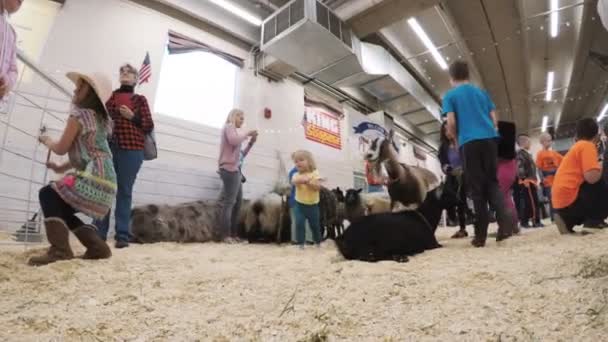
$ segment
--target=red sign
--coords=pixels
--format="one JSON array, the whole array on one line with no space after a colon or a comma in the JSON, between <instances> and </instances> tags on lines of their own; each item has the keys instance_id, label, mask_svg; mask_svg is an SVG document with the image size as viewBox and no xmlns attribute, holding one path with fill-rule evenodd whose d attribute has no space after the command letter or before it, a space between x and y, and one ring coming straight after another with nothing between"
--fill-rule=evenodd
<instances>
[{"instance_id":1,"label":"red sign","mask_svg":"<svg viewBox=\"0 0 608 342\"><path fill-rule=\"evenodd\" d=\"M303 125L305 129L305 135L308 140L314 141L340 150L341 148L341 137L340 120L333 114L321 108L317 107L306 106L303 122Z\"/></svg>"}]
</instances>

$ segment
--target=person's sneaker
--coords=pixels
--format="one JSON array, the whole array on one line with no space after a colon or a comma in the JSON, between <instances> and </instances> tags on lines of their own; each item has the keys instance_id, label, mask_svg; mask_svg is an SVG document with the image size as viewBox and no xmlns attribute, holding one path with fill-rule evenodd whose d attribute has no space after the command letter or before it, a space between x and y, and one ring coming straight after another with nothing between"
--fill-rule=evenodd
<instances>
[{"instance_id":1,"label":"person's sneaker","mask_svg":"<svg viewBox=\"0 0 608 342\"><path fill-rule=\"evenodd\" d=\"M479 239L474 238L471 242L472 246L476 247L477 248L484 247L485 245L485 241L477 240Z\"/></svg>"},{"instance_id":2,"label":"person's sneaker","mask_svg":"<svg viewBox=\"0 0 608 342\"><path fill-rule=\"evenodd\" d=\"M466 230L460 230L451 236L452 239L456 239L468 237L468 234Z\"/></svg>"},{"instance_id":3,"label":"person's sneaker","mask_svg":"<svg viewBox=\"0 0 608 342\"><path fill-rule=\"evenodd\" d=\"M540 222L538 222L534 224L533 227L534 228L542 228L545 226Z\"/></svg>"},{"instance_id":4,"label":"person's sneaker","mask_svg":"<svg viewBox=\"0 0 608 342\"><path fill-rule=\"evenodd\" d=\"M500 242L505 240L511 237L511 235L507 235L497 234L496 238L496 242Z\"/></svg>"},{"instance_id":5,"label":"person's sneaker","mask_svg":"<svg viewBox=\"0 0 608 342\"><path fill-rule=\"evenodd\" d=\"M594 229L603 229L607 227L607 226L606 222L602 221L595 222L593 221L589 221L591 222L586 222L583 227L585 228Z\"/></svg>"},{"instance_id":6,"label":"person's sneaker","mask_svg":"<svg viewBox=\"0 0 608 342\"><path fill-rule=\"evenodd\" d=\"M563 235L568 234L572 234L574 233L573 228L572 226L568 226L559 213L556 213L554 216L555 223L559 232Z\"/></svg>"},{"instance_id":7,"label":"person's sneaker","mask_svg":"<svg viewBox=\"0 0 608 342\"><path fill-rule=\"evenodd\" d=\"M526 222L527 223L520 223L520 227L525 229L529 229L533 227L531 226L530 225L530 224Z\"/></svg>"},{"instance_id":8,"label":"person's sneaker","mask_svg":"<svg viewBox=\"0 0 608 342\"><path fill-rule=\"evenodd\" d=\"M127 241L119 240L115 242L115 248L120 249L124 248L129 247L129 243Z\"/></svg>"}]
</instances>

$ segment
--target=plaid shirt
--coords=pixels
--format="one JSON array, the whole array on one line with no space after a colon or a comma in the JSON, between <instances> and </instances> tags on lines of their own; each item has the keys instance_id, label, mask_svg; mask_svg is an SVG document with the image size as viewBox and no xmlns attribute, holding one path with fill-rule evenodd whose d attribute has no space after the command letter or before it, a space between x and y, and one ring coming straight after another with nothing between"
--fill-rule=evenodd
<instances>
[{"instance_id":1,"label":"plaid shirt","mask_svg":"<svg viewBox=\"0 0 608 342\"><path fill-rule=\"evenodd\" d=\"M123 117L120 113L116 97L117 92L115 91L106 103L107 109L114 123L112 139L112 143L125 150L143 150L144 146L144 140L145 134L153 131L154 125L146 98L144 96L133 94L131 100L133 104L133 109L134 117L130 120Z\"/></svg>"}]
</instances>

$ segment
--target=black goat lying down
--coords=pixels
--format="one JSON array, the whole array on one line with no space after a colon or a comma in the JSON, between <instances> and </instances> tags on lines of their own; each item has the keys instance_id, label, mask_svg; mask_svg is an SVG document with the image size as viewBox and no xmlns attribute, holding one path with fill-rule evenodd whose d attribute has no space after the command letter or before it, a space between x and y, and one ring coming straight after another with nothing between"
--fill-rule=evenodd
<instances>
[{"instance_id":1,"label":"black goat lying down","mask_svg":"<svg viewBox=\"0 0 608 342\"><path fill-rule=\"evenodd\" d=\"M435 231L440 220L441 214L444 208L457 201L456 197L449 193L444 193L441 186L428 193L424 201L417 211L405 211L401 212L376 214L365 216L347 228L343 235L336 239L336 244L339 251L346 259L373 262L384 260L392 260L400 262L408 262L408 257L428 250L442 247L435 238Z\"/></svg>"}]
</instances>

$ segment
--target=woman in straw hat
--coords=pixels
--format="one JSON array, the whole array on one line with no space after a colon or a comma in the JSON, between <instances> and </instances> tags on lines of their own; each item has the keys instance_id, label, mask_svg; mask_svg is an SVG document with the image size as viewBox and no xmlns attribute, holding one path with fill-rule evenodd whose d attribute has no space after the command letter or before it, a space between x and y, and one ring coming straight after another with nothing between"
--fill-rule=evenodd
<instances>
[{"instance_id":1,"label":"woman in straw hat","mask_svg":"<svg viewBox=\"0 0 608 342\"><path fill-rule=\"evenodd\" d=\"M113 157L114 166L117 176L117 191L115 213L115 248L128 248L130 236L129 232L131 213L133 186L144 159L144 147L145 135L153 130L154 126L147 100L145 96L133 93L138 79L138 71L131 64L125 64L119 68L121 86L113 92L106 104L106 106L114 124L112 137L110 144ZM103 219L94 223L97 227L101 239L106 240L110 224L110 212Z\"/></svg>"},{"instance_id":2,"label":"woman in straw hat","mask_svg":"<svg viewBox=\"0 0 608 342\"><path fill-rule=\"evenodd\" d=\"M116 176L107 137L111 131L111 121L104 103L111 93L111 82L103 75L94 73L86 74L71 72L66 75L76 86L72 100L73 106L65 129L60 139L56 141L45 135L39 137L40 142L57 155L69 154L69 162L60 165L47 161L47 167L60 174L70 170L62 179L42 188L39 193L40 205L45 218L44 222L50 247L44 255L33 257L28 261L30 265L44 265L60 260L66 260L74 257L68 238L70 229L86 248L83 259L102 259L111 257L111 252L108 246L98 235L95 226L83 223L75 214L80 212L94 219L101 219L108 213L116 192Z\"/></svg>"}]
</instances>

